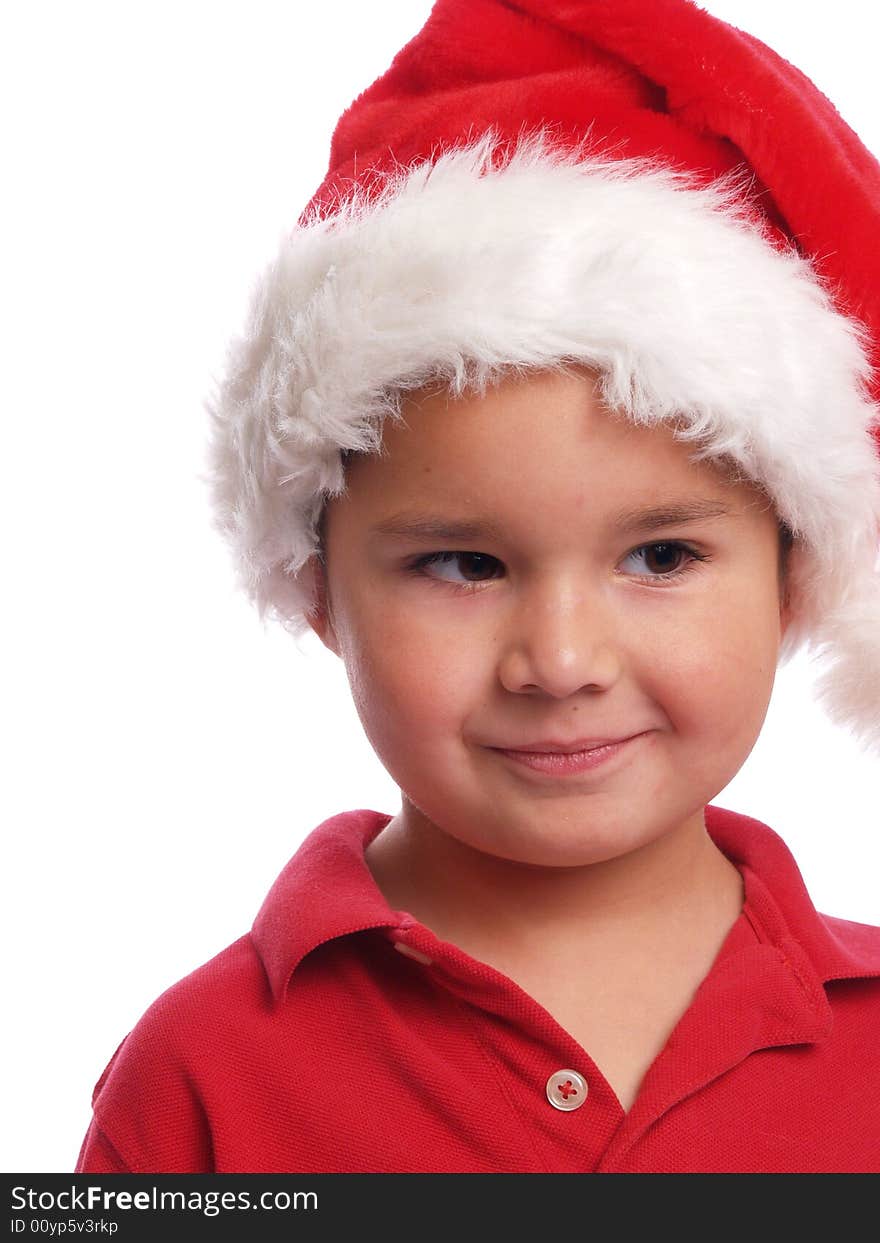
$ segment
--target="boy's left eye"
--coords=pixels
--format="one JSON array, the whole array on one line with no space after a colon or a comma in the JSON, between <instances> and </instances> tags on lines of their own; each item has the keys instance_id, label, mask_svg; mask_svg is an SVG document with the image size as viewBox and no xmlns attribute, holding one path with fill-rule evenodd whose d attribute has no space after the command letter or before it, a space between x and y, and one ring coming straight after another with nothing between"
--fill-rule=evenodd
<instances>
[{"instance_id":1,"label":"boy's left eye","mask_svg":"<svg viewBox=\"0 0 880 1243\"><path fill-rule=\"evenodd\" d=\"M498 559L487 554L467 551L443 551L423 555L407 566L408 571L435 581L441 581L453 586L463 586L473 589L499 575L492 573L503 565ZM681 541L663 541L639 546L628 553L621 563L638 558L652 572L632 575L645 581L666 582L680 578L699 562L708 560L707 556ZM461 568L463 573L473 572L478 578L467 578L463 581L444 577L434 572L437 567L456 569Z\"/></svg>"}]
</instances>

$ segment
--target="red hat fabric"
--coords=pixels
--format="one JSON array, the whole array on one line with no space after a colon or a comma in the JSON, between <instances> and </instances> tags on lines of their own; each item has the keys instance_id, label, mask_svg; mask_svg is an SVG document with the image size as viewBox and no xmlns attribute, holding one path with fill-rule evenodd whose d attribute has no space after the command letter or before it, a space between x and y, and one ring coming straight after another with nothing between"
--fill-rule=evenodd
<instances>
[{"instance_id":1,"label":"red hat fabric","mask_svg":"<svg viewBox=\"0 0 880 1243\"><path fill-rule=\"evenodd\" d=\"M668 421L706 457L730 460L767 492L795 538L788 571L794 611L781 659L808 642L822 668L816 692L831 716L880 752L880 418L876 404L880 342L880 257L873 242L880 219L880 165L807 77L762 44L684 0L437 0L424 28L343 115L334 133L329 172L255 290L249 322L230 350L228 369L208 407L213 422L209 477L218 528L235 550L241 582L263 616L273 615L294 635L305 633L316 596L307 564L319 548L319 516L328 498L345 491L342 452L377 450L384 418L397 416L403 393L431 381L478 392L510 367L552 367L575 361L596 371L608 406L641 423Z\"/></svg>"},{"instance_id":2,"label":"red hat fabric","mask_svg":"<svg viewBox=\"0 0 880 1243\"><path fill-rule=\"evenodd\" d=\"M826 97L803 73L758 40L683 0L437 0L423 29L396 55L389 70L357 98L339 120L331 143L330 170L306 211L328 210L353 182L368 186L371 172L436 157L440 149L460 145L489 128L513 143L524 129L552 125L559 142L580 143L588 129L596 136L595 151L609 150L615 157L656 156L707 181L744 165L755 173L754 198L769 221L796 243L834 290L839 307L869 326L875 363L880 362L880 165Z\"/></svg>"}]
</instances>

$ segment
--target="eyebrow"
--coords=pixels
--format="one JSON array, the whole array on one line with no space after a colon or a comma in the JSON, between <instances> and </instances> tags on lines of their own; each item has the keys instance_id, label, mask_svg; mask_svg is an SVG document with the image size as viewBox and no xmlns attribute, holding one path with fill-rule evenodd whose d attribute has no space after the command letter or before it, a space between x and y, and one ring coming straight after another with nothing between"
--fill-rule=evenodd
<instances>
[{"instance_id":1,"label":"eyebrow","mask_svg":"<svg viewBox=\"0 0 880 1243\"><path fill-rule=\"evenodd\" d=\"M497 541L503 539L503 530L496 521L486 518L454 520L422 512L402 511L391 515L370 528L372 534L426 541L468 541L486 539ZM697 521L730 516L733 511L721 501L690 497L687 501L672 501L659 506L622 509L611 517L611 525L624 532L662 528Z\"/></svg>"}]
</instances>

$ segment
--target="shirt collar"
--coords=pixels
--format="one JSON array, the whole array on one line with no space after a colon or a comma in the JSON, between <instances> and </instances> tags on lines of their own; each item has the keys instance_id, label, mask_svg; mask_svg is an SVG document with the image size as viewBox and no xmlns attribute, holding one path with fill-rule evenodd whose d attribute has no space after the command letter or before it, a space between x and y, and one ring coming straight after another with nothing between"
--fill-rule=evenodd
<instances>
[{"instance_id":1,"label":"shirt collar","mask_svg":"<svg viewBox=\"0 0 880 1243\"><path fill-rule=\"evenodd\" d=\"M323 822L308 835L272 885L250 932L268 976L275 1001L283 1001L291 974L308 953L329 940L369 928L402 927L408 922L403 912L394 912L373 879L365 860L365 848L391 819L391 815L364 809L339 813Z\"/></svg>"},{"instance_id":2,"label":"shirt collar","mask_svg":"<svg viewBox=\"0 0 880 1243\"><path fill-rule=\"evenodd\" d=\"M410 928L414 921L407 913L392 909L374 881L365 860L365 849L393 816L367 809L342 812L324 821L310 833L276 879L255 920L251 935L267 974L276 1003L283 1000L293 971L310 951L335 938L373 928ZM781 838L766 825L750 817L711 805L705 811L706 828L713 841L744 875L747 907L761 925L760 934L796 961L807 992L818 993L823 983L833 979L880 976L880 928L821 915L815 910L793 856Z\"/></svg>"}]
</instances>

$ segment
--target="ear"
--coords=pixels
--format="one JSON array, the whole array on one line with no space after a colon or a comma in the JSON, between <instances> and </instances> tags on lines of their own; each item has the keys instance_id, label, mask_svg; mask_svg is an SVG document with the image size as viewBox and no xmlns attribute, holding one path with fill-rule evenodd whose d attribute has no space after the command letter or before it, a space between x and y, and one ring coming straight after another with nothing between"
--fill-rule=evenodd
<instances>
[{"instance_id":1,"label":"ear","mask_svg":"<svg viewBox=\"0 0 880 1243\"><path fill-rule=\"evenodd\" d=\"M332 615L326 567L317 554L314 554L298 573L304 587L311 592L314 604L305 614L306 621L328 649L341 656L339 644Z\"/></svg>"}]
</instances>

